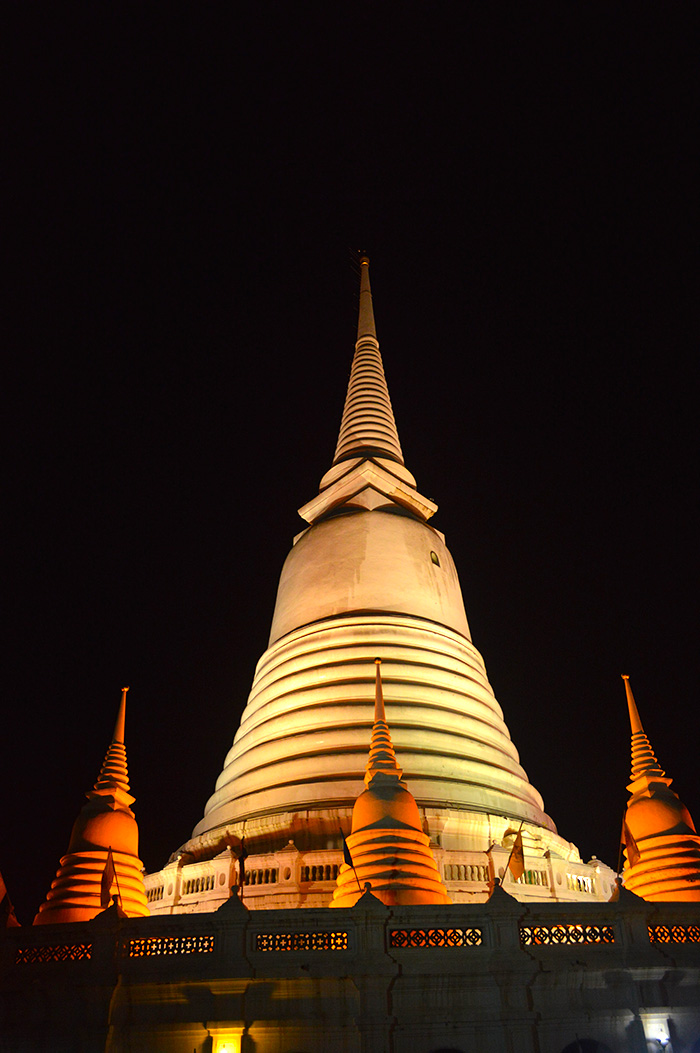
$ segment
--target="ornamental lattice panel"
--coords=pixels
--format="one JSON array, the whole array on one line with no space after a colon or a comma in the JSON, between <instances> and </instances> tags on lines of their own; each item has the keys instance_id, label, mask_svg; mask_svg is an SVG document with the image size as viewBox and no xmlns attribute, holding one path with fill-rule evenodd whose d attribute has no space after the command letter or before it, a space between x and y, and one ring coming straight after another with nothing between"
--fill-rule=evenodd
<instances>
[{"instance_id":1,"label":"ornamental lattice panel","mask_svg":"<svg viewBox=\"0 0 700 1053\"><path fill-rule=\"evenodd\" d=\"M30 965L42 963L76 961L91 959L92 943L84 944L77 944L46 946L34 946L18 947L16 954L15 964L25 964Z\"/></svg>"},{"instance_id":2,"label":"ornamental lattice panel","mask_svg":"<svg viewBox=\"0 0 700 1053\"><path fill-rule=\"evenodd\" d=\"M656 926L649 926L649 938L651 943L683 943L687 942L696 943L700 943L700 925L658 925Z\"/></svg>"},{"instance_id":3,"label":"ornamental lattice panel","mask_svg":"<svg viewBox=\"0 0 700 1053\"><path fill-rule=\"evenodd\" d=\"M552 945L609 944L614 943L614 926L598 925L582 925L563 924L547 926L520 926L520 940L522 945Z\"/></svg>"},{"instance_id":4,"label":"ornamental lattice panel","mask_svg":"<svg viewBox=\"0 0 700 1053\"><path fill-rule=\"evenodd\" d=\"M149 937L129 940L125 945L123 953L125 957L135 958L213 953L214 949L215 936L205 935L175 936L169 937Z\"/></svg>"},{"instance_id":5,"label":"ornamental lattice panel","mask_svg":"<svg viewBox=\"0 0 700 1053\"><path fill-rule=\"evenodd\" d=\"M334 951L347 950L349 945L347 931L326 931L322 932L300 933L257 933L255 939L255 949L259 951Z\"/></svg>"},{"instance_id":6,"label":"ornamental lattice panel","mask_svg":"<svg viewBox=\"0 0 700 1053\"><path fill-rule=\"evenodd\" d=\"M423 948L427 947L456 948L479 946L483 943L482 930L478 928L432 928L428 929L393 929L390 934L390 947L395 948Z\"/></svg>"}]
</instances>

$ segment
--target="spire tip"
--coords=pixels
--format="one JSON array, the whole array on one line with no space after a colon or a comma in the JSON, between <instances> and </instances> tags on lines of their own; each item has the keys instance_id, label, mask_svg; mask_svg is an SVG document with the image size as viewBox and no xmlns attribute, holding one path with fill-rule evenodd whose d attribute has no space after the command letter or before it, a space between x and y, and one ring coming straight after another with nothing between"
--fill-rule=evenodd
<instances>
[{"instance_id":1,"label":"spire tip","mask_svg":"<svg viewBox=\"0 0 700 1053\"><path fill-rule=\"evenodd\" d=\"M129 687L123 687L123 688L113 735L112 742L120 743L124 743L126 697Z\"/></svg>"}]
</instances>

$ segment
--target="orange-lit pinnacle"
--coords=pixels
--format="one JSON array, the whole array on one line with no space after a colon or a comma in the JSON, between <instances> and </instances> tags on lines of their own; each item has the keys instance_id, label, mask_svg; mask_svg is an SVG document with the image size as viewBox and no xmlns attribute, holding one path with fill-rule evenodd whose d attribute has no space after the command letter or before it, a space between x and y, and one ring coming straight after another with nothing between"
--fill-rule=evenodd
<instances>
[{"instance_id":1,"label":"orange-lit pinnacle","mask_svg":"<svg viewBox=\"0 0 700 1053\"><path fill-rule=\"evenodd\" d=\"M121 910L129 917L147 916L149 912L144 889L141 862L138 856L138 827L130 806L135 799L130 795L124 738L126 694L129 688L123 688L112 740L94 787L87 794L88 801L80 813L74 825L67 854L61 859L59 869L46 898L34 920L34 924L48 924L91 920L102 910L101 895L102 878L111 853L115 875L113 890L118 889Z\"/></svg>"},{"instance_id":2,"label":"orange-lit pinnacle","mask_svg":"<svg viewBox=\"0 0 700 1053\"><path fill-rule=\"evenodd\" d=\"M398 766L386 719L384 704L380 669L382 659L375 659L375 705L374 720L369 754L364 781L368 788L377 777L398 780L402 779L402 769Z\"/></svg>"},{"instance_id":3,"label":"orange-lit pinnacle","mask_svg":"<svg viewBox=\"0 0 700 1053\"><path fill-rule=\"evenodd\" d=\"M346 842L352 857L354 869L346 865L341 866L331 907L352 906L361 895L361 888L368 882L373 894L387 905L408 904L449 903L449 898L439 875L427 835L423 833L421 818L414 798L402 780L402 770L398 767L385 715L381 677L381 659L375 659L375 707L370 749L365 777L366 789L357 799L353 808L352 831Z\"/></svg>"},{"instance_id":4,"label":"orange-lit pinnacle","mask_svg":"<svg viewBox=\"0 0 700 1053\"><path fill-rule=\"evenodd\" d=\"M664 770L659 765L647 736L644 731L632 691L628 676L622 675L625 686L632 736L632 747L631 778L633 779L642 774L653 774L660 779L664 779L669 786L672 780L666 778Z\"/></svg>"},{"instance_id":5,"label":"orange-lit pinnacle","mask_svg":"<svg viewBox=\"0 0 700 1053\"><path fill-rule=\"evenodd\" d=\"M659 765L643 727L627 676L623 674L631 726L631 780L628 789L632 795L627 806L625 822L634 839L639 858L625 869L624 882L626 887L645 899L655 901L700 901L700 841L689 812L670 787L672 781Z\"/></svg>"}]
</instances>

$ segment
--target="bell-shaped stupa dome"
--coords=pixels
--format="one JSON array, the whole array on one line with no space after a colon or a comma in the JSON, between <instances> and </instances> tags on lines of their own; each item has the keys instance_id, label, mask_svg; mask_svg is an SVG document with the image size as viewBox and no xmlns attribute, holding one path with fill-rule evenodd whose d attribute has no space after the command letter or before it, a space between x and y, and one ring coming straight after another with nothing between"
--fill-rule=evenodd
<instances>
[{"instance_id":1,"label":"bell-shaped stupa dome","mask_svg":"<svg viewBox=\"0 0 700 1053\"><path fill-rule=\"evenodd\" d=\"M34 925L86 921L96 916L115 897L122 912L129 917L149 916L143 880L143 866L138 856L138 828L131 806L135 799L130 795L124 738L126 695L128 688L124 688L112 739L99 775L93 789L87 793L88 802L83 808L74 825L67 854L60 861L59 869L44 902L34 920Z\"/></svg>"}]
</instances>

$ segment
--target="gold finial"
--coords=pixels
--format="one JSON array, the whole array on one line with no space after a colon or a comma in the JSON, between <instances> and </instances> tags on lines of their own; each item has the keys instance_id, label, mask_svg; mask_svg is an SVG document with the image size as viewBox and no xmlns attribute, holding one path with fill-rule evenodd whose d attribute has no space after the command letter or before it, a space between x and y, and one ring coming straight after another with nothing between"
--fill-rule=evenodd
<instances>
[{"instance_id":1,"label":"gold finial","mask_svg":"<svg viewBox=\"0 0 700 1053\"><path fill-rule=\"evenodd\" d=\"M386 722L380 669L381 665L381 659L376 657L374 661L376 669L375 678L375 708L374 721Z\"/></svg>"},{"instance_id":2,"label":"gold finial","mask_svg":"<svg viewBox=\"0 0 700 1053\"><path fill-rule=\"evenodd\" d=\"M634 734L643 733L643 728L631 687L629 675L620 674L624 682L627 702L632 733Z\"/></svg>"},{"instance_id":3,"label":"gold finial","mask_svg":"<svg viewBox=\"0 0 700 1053\"><path fill-rule=\"evenodd\" d=\"M125 717L126 697L129 687L122 687L122 693L112 741L124 744Z\"/></svg>"}]
</instances>

